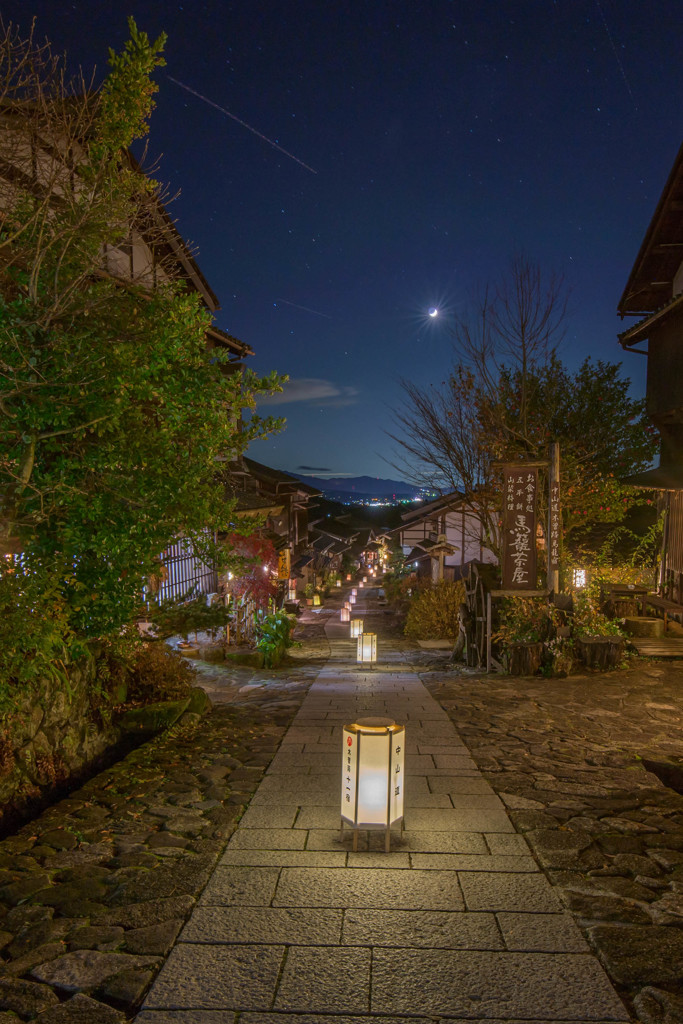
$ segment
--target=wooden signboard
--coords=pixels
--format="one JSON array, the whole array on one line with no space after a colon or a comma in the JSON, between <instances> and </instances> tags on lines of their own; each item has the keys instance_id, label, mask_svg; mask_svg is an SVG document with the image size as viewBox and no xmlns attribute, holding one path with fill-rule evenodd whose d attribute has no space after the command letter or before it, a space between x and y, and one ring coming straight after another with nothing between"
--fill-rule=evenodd
<instances>
[{"instance_id":1,"label":"wooden signboard","mask_svg":"<svg viewBox=\"0 0 683 1024\"><path fill-rule=\"evenodd\" d=\"M560 500L560 481L550 481L549 499L548 566L550 573L559 570L560 552L561 519Z\"/></svg>"},{"instance_id":2,"label":"wooden signboard","mask_svg":"<svg viewBox=\"0 0 683 1024\"><path fill-rule=\"evenodd\" d=\"M289 548L285 548L278 553L278 580L288 580L291 573L290 552Z\"/></svg>"},{"instance_id":3,"label":"wooden signboard","mask_svg":"<svg viewBox=\"0 0 683 1024\"><path fill-rule=\"evenodd\" d=\"M503 590L523 591L536 589L536 516L538 481L538 467L521 464L504 464L503 469L503 575L502 584Z\"/></svg>"}]
</instances>

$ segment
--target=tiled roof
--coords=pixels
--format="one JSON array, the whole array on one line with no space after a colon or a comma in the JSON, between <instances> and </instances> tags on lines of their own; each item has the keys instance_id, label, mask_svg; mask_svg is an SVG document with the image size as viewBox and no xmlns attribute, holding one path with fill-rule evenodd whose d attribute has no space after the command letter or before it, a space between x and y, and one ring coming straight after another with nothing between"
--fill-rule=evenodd
<instances>
[{"instance_id":1,"label":"tiled roof","mask_svg":"<svg viewBox=\"0 0 683 1024\"><path fill-rule=\"evenodd\" d=\"M626 330L618 334L619 341L625 349L648 338L652 326L658 322L665 319L669 314L683 303L683 293L679 293L670 300Z\"/></svg>"}]
</instances>

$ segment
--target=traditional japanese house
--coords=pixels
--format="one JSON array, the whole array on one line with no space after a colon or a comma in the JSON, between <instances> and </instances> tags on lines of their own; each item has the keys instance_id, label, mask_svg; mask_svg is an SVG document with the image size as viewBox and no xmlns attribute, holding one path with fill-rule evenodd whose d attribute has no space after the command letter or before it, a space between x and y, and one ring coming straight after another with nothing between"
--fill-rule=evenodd
<instances>
[{"instance_id":1,"label":"traditional japanese house","mask_svg":"<svg viewBox=\"0 0 683 1024\"><path fill-rule=\"evenodd\" d=\"M646 407L648 415L659 433L661 440L659 466L629 478L624 482L660 491L666 513L659 588L661 597L683 605L683 146L678 154L642 243L618 306L621 317L638 317L638 321L618 336L624 350L644 355L647 359Z\"/></svg>"},{"instance_id":2,"label":"traditional japanese house","mask_svg":"<svg viewBox=\"0 0 683 1024\"><path fill-rule=\"evenodd\" d=\"M451 492L409 511L402 516L402 525L393 532L396 536L407 561L412 563L418 576L426 576L434 579L460 579L467 575L467 568L472 561L497 563L497 558L485 545L481 521L463 499L459 492Z\"/></svg>"}]
</instances>

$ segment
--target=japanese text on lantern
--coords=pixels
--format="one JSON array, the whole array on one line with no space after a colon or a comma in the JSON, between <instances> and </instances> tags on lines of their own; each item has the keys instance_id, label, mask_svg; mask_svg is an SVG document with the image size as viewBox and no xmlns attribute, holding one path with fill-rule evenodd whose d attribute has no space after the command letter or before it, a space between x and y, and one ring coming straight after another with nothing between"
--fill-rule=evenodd
<instances>
[{"instance_id":1,"label":"japanese text on lantern","mask_svg":"<svg viewBox=\"0 0 683 1024\"><path fill-rule=\"evenodd\" d=\"M394 742L393 758L394 772L394 776L392 784L391 801L391 812L390 817L392 822L402 815L403 802L402 791L403 768L404 764L403 748L400 742L398 743Z\"/></svg>"},{"instance_id":2,"label":"japanese text on lantern","mask_svg":"<svg viewBox=\"0 0 683 1024\"><path fill-rule=\"evenodd\" d=\"M561 520L560 499L560 485L558 481L553 481L550 485L549 535L548 551L549 567L551 571L559 570L560 546Z\"/></svg>"},{"instance_id":3,"label":"japanese text on lantern","mask_svg":"<svg viewBox=\"0 0 683 1024\"><path fill-rule=\"evenodd\" d=\"M344 751L343 782L343 801L349 808L346 813L354 815L355 811L356 771L356 754L354 737L350 735L346 735L346 745Z\"/></svg>"},{"instance_id":4,"label":"japanese text on lantern","mask_svg":"<svg viewBox=\"0 0 683 1024\"><path fill-rule=\"evenodd\" d=\"M503 470L503 533L504 547L503 570L503 589L520 590L534 590L536 586L536 504L538 473L535 467L506 465Z\"/></svg>"}]
</instances>

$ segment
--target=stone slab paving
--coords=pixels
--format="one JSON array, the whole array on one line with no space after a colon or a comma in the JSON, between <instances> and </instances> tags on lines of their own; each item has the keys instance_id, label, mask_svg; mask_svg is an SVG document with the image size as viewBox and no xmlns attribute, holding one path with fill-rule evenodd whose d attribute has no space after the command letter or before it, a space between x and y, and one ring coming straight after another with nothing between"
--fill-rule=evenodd
<instances>
[{"instance_id":1,"label":"stone slab paving","mask_svg":"<svg viewBox=\"0 0 683 1024\"><path fill-rule=\"evenodd\" d=\"M630 1016L510 819L504 804L482 776L448 716L403 662L399 651L381 650L381 667L363 672L354 665L346 626L329 623L330 658L314 682L247 810L137 1017L136 1024L384 1024L470 1021L505 1022L627 1022ZM351 831L339 836L341 725L366 715L386 715L406 725L406 831L392 836L392 853L383 853L384 833L361 833L358 852L351 851Z\"/></svg>"}]
</instances>

